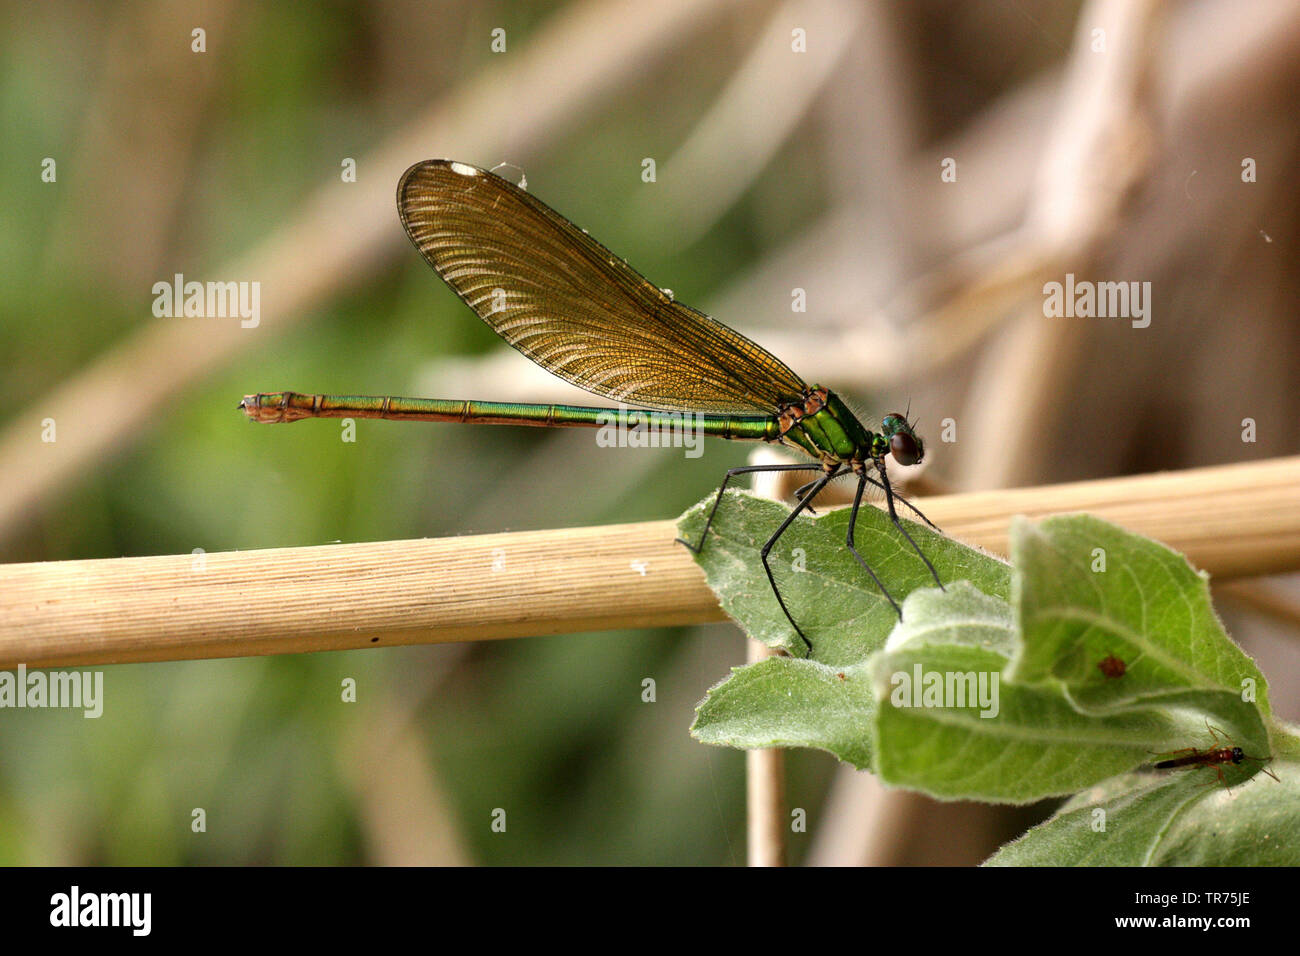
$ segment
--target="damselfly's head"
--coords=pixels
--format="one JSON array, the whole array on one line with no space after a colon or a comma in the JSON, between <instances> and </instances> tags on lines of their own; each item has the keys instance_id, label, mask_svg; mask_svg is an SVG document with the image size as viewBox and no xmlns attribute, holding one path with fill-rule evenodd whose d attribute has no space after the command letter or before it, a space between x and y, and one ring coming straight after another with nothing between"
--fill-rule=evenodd
<instances>
[{"instance_id":1,"label":"damselfly's head","mask_svg":"<svg viewBox=\"0 0 1300 956\"><path fill-rule=\"evenodd\" d=\"M889 413L882 420L882 435L887 439L889 452L900 465L909 466L921 463L924 456L924 447L922 439L916 434L904 415L897 413Z\"/></svg>"}]
</instances>

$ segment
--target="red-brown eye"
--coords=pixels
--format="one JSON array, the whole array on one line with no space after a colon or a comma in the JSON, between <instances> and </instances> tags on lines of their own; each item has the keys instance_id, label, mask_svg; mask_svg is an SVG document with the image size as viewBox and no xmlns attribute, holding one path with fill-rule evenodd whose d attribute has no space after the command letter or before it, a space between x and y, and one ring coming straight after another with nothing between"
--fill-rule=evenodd
<instances>
[{"instance_id":1,"label":"red-brown eye","mask_svg":"<svg viewBox=\"0 0 1300 956\"><path fill-rule=\"evenodd\" d=\"M900 432L893 435L890 439L890 447L891 453L898 463L905 466L916 465L921 459L921 452L916 442L910 435Z\"/></svg>"}]
</instances>

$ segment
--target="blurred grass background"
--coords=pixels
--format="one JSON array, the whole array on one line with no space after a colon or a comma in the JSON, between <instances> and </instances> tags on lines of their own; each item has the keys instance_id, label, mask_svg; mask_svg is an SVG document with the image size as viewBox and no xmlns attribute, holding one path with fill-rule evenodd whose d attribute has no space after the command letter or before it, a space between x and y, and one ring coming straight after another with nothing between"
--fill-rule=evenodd
<instances>
[{"instance_id":1,"label":"blurred grass background","mask_svg":"<svg viewBox=\"0 0 1300 956\"><path fill-rule=\"evenodd\" d=\"M872 417L910 402L929 441L933 485L966 488L1083 478L1293 453L1297 450L1295 289L1295 18L1266 3L1235 25L1230 3L1183 4L1150 23L1112 3L806 3L675 1L651 15L627 3L5 3L0 38L2 353L7 496L0 559L26 561L230 550L609 523L675 516L708 493L749 448L713 441L700 461L671 450L596 449L589 433L360 422L352 445L329 422L253 428L235 408L243 393L274 390L542 401L574 400L576 394L540 380L443 286L401 236L387 167L439 156L522 168L531 190L663 286L768 344L806 378L841 389ZM743 756L694 744L686 734L696 701L745 654L739 631L719 627L591 634L455 646L106 668L103 718L58 711L0 712L0 862L12 864L389 863L729 864L744 861ZM324 290L304 309L281 308L292 290L268 283L258 330L231 330L232 319L153 319L151 285L162 280L266 280L257 255L269 238L379 178L375 233L341 271L308 258L298 267ZM1068 138L1070 81L1089 20L1146 33L1135 104L1116 97L1101 151L1113 164L1085 208L1110 215L1062 217L1069 240L1054 245L1028 230L1058 196L1084 192L1066 170L1055 185L1037 163ZM172 363L132 348L152 326L183 326L173 360L199 368L72 466L41 462L51 452L23 417L60 405L51 395L105 361L146 390ZM1059 341L1042 339L1041 284L1065 271L1156 285L1153 329L1081 320ZM923 805L885 862L976 862L1029 818L984 808ZM582 47L554 39L579 20L608 46L634 42L649 15L675 19L656 49L609 65L609 85L539 133L528 120L565 95L544 78L571 75ZM1229 627L1280 684L1283 714L1297 678L1293 622L1229 606ZM790 802L821 823L828 792L852 793L828 757L798 752L789 758ZM526 70L490 116L463 106L509 68ZM1172 54L1210 36L1221 46L1197 75ZM789 56L790 31L805 24L820 77ZM990 276L1043 248L1051 250L995 296ZM808 834L791 835L794 859L840 860ZM1240 184L1240 156L1260 157L1260 183ZM60 441L78 442L77 409L58 417ZM1242 417L1261 421L1258 444L1239 442ZM940 183L939 160L957 156L958 184ZM790 314L792 287L809 289L809 313ZM935 440L943 418L960 423L955 445ZM657 159L660 183L641 182L642 158ZM343 158L358 159L358 184L340 181ZM234 335L239 345L210 363L202 356ZM192 808L207 810L207 833L190 832ZM43 158L57 160L58 183L40 181ZM346 678L358 682L358 703L339 701ZM507 833L490 831L493 809L507 810ZM190 51L193 28L206 29L206 53ZM491 52L492 29L506 30L506 52ZM656 680L658 701L641 702L644 678ZM418 122L432 104L462 104Z\"/></svg>"}]
</instances>

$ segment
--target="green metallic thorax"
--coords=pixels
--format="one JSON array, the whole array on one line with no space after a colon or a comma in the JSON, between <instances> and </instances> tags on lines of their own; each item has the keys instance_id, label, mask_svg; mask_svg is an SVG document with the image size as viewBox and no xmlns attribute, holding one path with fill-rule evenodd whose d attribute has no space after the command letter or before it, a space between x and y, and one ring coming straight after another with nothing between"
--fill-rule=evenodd
<instances>
[{"instance_id":1,"label":"green metallic thorax","mask_svg":"<svg viewBox=\"0 0 1300 956\"><path fill-rule=\"evenodd\" d=\"M859 463L869 461L883 454L885 445L884 438L865 428L835 393L816 386L802 405L790 406L783 410L781 421L783 428L783 440L800 448L826 465Z\"/></svg>"}]
</instances>

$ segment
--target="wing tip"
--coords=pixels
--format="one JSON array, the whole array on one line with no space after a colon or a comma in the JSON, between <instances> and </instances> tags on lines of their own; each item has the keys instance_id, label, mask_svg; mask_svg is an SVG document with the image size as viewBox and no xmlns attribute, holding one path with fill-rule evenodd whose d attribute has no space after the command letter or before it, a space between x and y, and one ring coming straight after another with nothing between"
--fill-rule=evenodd
<instances>
[{"instance_id":1,"label":"wing tip","mask_svg":"<svg viewBox=\"0 0 1300 956\"><path fill-rule=\"evenodd\" d=\"M413 180L422 173L429 170L448 170L462 176L473 177L485 175L485 171L470 164L455 160L442 158L443 159L428 159L417 162L407 168L399 179L397 187L397 200L399 208L403 207L406 194L409 187Z\"/></svg>"},{"instance_id":2,"label":"wing tip","mask_svg":"<svg viewBox=\"0 0 1300 956\"><path fill-rule=\"evenodd\" d=\"M447 158L435 158L418 161L407 168L399 179L399 191L416 175L420 172L427 169L442 169L449 170L463 176L471 177L485 175L486 171L471 164Z\"/></svg>"}]
</instances>

